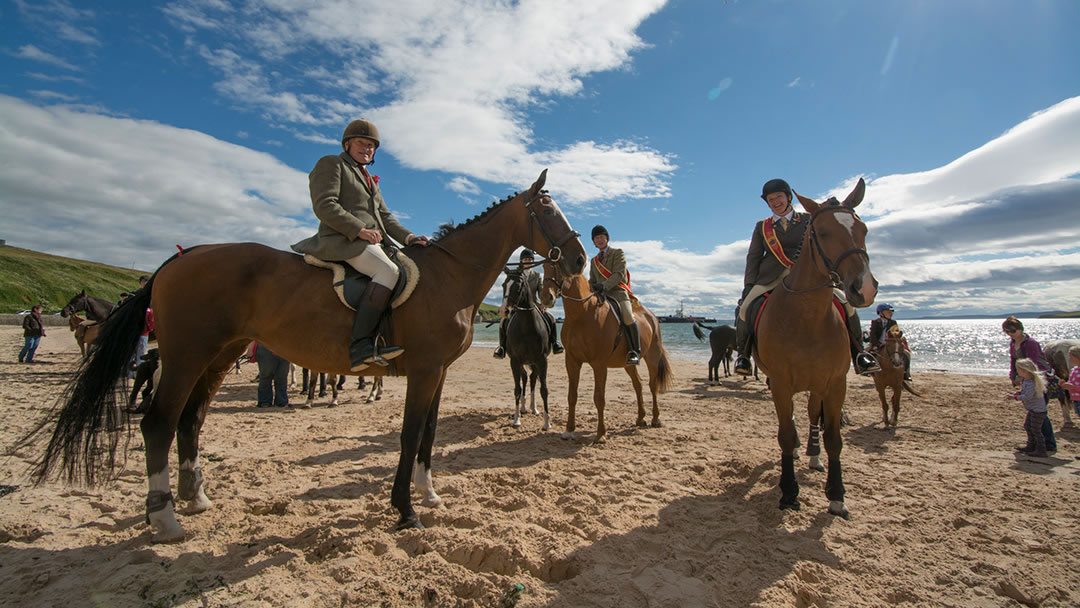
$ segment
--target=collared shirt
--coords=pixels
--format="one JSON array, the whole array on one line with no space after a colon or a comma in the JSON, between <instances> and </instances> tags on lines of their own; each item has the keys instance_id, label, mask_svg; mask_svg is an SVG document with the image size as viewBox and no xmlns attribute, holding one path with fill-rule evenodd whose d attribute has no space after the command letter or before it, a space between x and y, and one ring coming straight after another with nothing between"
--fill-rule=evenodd
<instances>
[{"instance_id":1,"label":"collared shirt","mask_svg":"<svg viewBox=\"0 0 1080 608\"><path fill-rule=\"evenodd\" d=\"M605 256L605 255L607 248L603 248L605 249L600 250L598 254L599 260L602 262Z\"/></svg>"}]
</instances>

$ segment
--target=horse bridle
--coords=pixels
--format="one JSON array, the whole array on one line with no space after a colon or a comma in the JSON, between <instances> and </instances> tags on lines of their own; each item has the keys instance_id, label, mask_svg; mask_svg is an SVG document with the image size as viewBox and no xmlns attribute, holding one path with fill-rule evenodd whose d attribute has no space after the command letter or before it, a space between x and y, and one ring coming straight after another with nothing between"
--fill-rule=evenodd
<instances>
[{"instance_id":1,"label":"horse bridle","mask_svg":"<svg viewBox=\"0 0 1080 608\"><path fill-rule=\"evenodd\" d=\"M814 224L817 217L824 212L836 213L843 212L849 213L858 220L858 216L853 209L840 205L836 206L822 206L812 213L809 223L810 229L810 239L825 266L827 277L824 283L805 290L794 290L787 285L787 276L781 281L781 285L789 292L795 294L806 293L830 286L836 288L841 287L842 283L837 271L840 263L850 255L864 255L869 262L869 254L864 248L850 248L841 253L834 261L830 260L820 243Z\"/></svg>"}]
</instances>

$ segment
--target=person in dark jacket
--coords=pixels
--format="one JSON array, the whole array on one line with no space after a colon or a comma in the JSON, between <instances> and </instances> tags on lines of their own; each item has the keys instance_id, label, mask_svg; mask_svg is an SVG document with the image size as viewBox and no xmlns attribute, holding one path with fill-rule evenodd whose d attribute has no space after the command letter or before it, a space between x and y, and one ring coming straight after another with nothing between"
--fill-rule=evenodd
<instances>
[{"instance_id":1,"label":"person in dark jacket","mask_svg":"<svg viewBox=\"0 0 1080 608\"><path fill-rule=\"evenodd\" d=\"M809 214L795 211L793 205L793 191L784 179L771 179L763 185L761 197L768 205L773 215L756 224L747 256L744 277L744 289L739 304L739 312L736 321L736 343L739 353L735 365L735 373L747 376L753 372L750 360L754 320L746 318L751 304L780 284L798 258L806 230L812 220ZM862 337L860 321L854 308L846 303L842 290L833 290L838 298L844 302L853 362L857 373L865 375L880 371L880 367L872 356L862 350Z\"/></svg>"},{"instance_id":2,"label":"person in dark jacket","mask_svg":"<svg viewBox=\"0 0 1080 608\"><path fill-rule=\"evenodd\" d=\"M408 231L390 212L383 199L377 176L371 175L366 167L374 162L375 153L380 144L379 133L373 122L361 119L352 121L343 132L341 154L321 157L309 175L309 188L314 213L320 221L316 234L291 246L298 253L309 254L321 260L345 263L371 279L358 303L349 350L352 370L359 371L371 364L386 365L388 360L403 354L404 350L398 346L377 347L374 338L381 318L388 305L399 274L398 268L382 248L392 238L405 245L428 246L428 238Z\"/></svg>"},{"instance_id":3,"label":"person in dark jacket","mask_svg":"<svg viewBox=\"0 0 1080 608\"><path fill-rule=\"evenodd\" d=\"M893 319L894 309L892 305L887 303L883 303L878 306L876 310L879 316L875 319L871 321L869 333L869 349L875 352L880 350L885 344L888 334L889 328L897 326L897 322ZM904 380L911 380L910 372L911 358L911 353L904 339L903 357L905 365Z\"/></svg>"},{"instance_id":4,"label":"person in dark jacket","mask_svg":"<svg viewBox=\"0 0 1080 608\"><path fill-rule=\"evenodd\" d=\"M32 307L31 312L24 317L22 324L24 331L24 346L20 352L18 359L19 363L32 363L34 355L42 337L46 336L41 315L42 308L39 304Z\"/></svg>"}]
</instances>

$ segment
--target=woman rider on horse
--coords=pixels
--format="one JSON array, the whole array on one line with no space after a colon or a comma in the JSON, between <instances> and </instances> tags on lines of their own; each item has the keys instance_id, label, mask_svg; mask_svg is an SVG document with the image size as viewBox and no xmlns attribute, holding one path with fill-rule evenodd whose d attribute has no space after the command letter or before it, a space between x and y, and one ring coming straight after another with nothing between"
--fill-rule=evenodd
<instances>
[{"instance_id":1,"label":"woman rider on horse","mask_svg":"<svg viewBox=\"0 0 1080 608\"><path fill-rule=\"evenodd\" d=\"M736 345L739 351L734 371L741 375L749 375L753 372L750 360L754 320L747 317L753 301L772 291L787 276L798 257L806 230L811 220L810 214L795 211L792 205L793 193L787 182L781 179L772 179L763 185L761 197L769 206L773 214L755 226L747 256L744 277L744 289L740 300L736 322ZM845 302L842 291L834 289L834 293L844 302L854 364L857 373L864 375L880 371L880 367L872 356L862 350L861 327L856 310Z\"/></svg>"},{"instance_id":2,"label":"woman rider on horse","mask_svg":"<svg viewBox=\"0 0 1080 608\"><path fill-rule=\"evenodd\" d=\"M399 269L389 258L381 245L390 237L407 245L428 246L428 237L415 235L400 224L389 211L382 197L377 178L368 173L366 166L374 163L375 152L380 144L378 129L371 121L362 119L353 121L345 128L342 138L343 153L322 157L308 176L313 211L320 221L316 235L292 245L293 250L327 261L343 262L371 279L358 301L349 350L352 371L357 371L373 364L386 365L386 360L402 355L404 350L397 346L377 347L374 336L399 276Z\"/></svg>"}]
</instances>

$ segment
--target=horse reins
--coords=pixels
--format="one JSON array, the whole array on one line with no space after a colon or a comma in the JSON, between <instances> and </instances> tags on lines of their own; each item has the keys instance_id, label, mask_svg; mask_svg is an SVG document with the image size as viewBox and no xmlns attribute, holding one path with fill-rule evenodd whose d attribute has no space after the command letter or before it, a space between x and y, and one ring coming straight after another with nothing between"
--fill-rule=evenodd
<instances>
[{"instance_id":1,"label":"horse reins","mask_svg":"<svg viewBox=\"0 0 1080 608\"><path fill-rule=\"evenodd\" d=\"M810 239L813 244L825 267L827 275L825 282L814 287L802 290L795 290L787 285L787 276L780 282L787 292L794 294L805 294L826 287L839 288L842 284L837 271L839 264L847 257L853 255L864 255L869 262L869 253L863 248L850 248L839 255L835 261L830 260L820 243L814 224L815 219L823 212L843 212L850 213L853 217L858 218L854 210L847 207L839 206L824 206L813 212L810 219Z\"/></svg>"}]
</instances>

